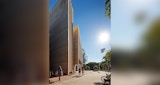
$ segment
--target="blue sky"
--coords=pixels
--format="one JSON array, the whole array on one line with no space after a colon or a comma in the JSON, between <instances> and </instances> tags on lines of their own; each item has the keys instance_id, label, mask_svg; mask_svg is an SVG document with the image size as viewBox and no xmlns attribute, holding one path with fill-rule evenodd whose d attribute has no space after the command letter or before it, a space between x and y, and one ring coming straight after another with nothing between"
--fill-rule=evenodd
<instances>
[{"instance_id":1,"label":"blue sky","mask_svg":"<svg viewBox=\"0 0 160 85\"><path fill-rule=\"evenodd\" d=\"M79 25L80 30L81 38L82 45L84 49L85 50L88 57L88 61L90 62L93 61L97 62L101 61L104 54L101 53L101 49L104 48L106 48L106 51L110 49L110 47L108 43L103 44L98 42L98 36L104 31L110 31L110 20L106 17L104 15L104 4L105 0L72 0L73 9L74 15L74 20L73 25Z\"/></svg>"},{"instance_id":2,"label":"blue sky","mask_svg":"<svg viewBox=\"0 0 160 85\"><path fill-rule=\"evenodd\" d=\"M136 49L143 44L142 39L142 37L145 32L152 21L157 18L160 14L160 1L158 0L112 0L112 6L111 4L112 12L111 26L112 28L111 36L112 42L112 46L115 47L127 50L134 50ZM146 17L144 23L140 24L137 24L135 20L136 15L143 12L143 13Z\"/></svg>"},{"instance_id":3,"label":"blue sky","mask_svg":"<svg viewBox=\"0 0 160 85\"><path fill-rule=\"evenodd\" d=\"M55 5L58 0L49 0L49 10L51 10Z\"/></svg>"},{"instance_id":4,"label":"blue sky","mask_svg":"<svg viewBox=\"0 0 160 85\"><path fill-rule=\"evenodd\" d=\"M73 12L74 17L73 26L79 25L81 41L83 49L84 49L88 57L88 62L98 62L102 61L102 57L106 54L104 52L102 55L101 50L102 48L106 48L106 50L107 52L110 48L110 44L108 43L100 43L99 40L99 35L104 32L106 32L110 33L111 29L110 28L110 20L109 18L104 16L104 4L105 0L72 0ZM58 0L50 0L50 9L54 6L57 1Z\"/></svg>"}]
</instances>

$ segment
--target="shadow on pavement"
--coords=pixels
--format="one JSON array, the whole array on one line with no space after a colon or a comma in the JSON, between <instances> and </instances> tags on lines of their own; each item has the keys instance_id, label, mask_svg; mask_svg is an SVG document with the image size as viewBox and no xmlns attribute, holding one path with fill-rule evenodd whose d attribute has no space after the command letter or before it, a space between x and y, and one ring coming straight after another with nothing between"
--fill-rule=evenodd
<instances>
[{"instance_id":1,"label":"shadow on pavement","mask_svg":"<svg viewBox=\"0 0 160 85\"><path fill-rule=\"evenodd\" d=\"M78 78L82 76L80 76L76 75L78 76L74 76L71 78Z\"/></svg>"},{"instance_id":2,"label":"shadow on pavement","mask_svg":"<svg viewBox=\"0 0 160 85\"><path fill-rule=\"evenodd\" d=\"M94 85L106 85L104 83L100 82L95 82Z\"/></svg>"},{"instance_id":3,"label":"shadow on pavement","mask_svg":"<svg viewBox=\"0 0 160 85\"><path fill-rule=\"evenodd\" d=\"M53 82L49 82L49 84L55 83Z\"/></svg>"}]
</instances>

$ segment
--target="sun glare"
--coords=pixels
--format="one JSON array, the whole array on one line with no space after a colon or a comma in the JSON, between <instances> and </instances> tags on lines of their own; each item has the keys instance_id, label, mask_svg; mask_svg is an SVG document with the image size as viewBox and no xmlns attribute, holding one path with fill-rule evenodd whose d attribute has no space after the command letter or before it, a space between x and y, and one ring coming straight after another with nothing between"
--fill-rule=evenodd
<instances>
[{"instance_id":1,"label":"sun glare","mask_svg":"<svg viewBox=\"0 0 160 85\"><path fill-rule=\"evenodd\" d=\"M110 37L108 32L102 32L101 34L100 32L99 38L99 42L102 43L107 43L108 42Z\"/></svg>"}]
</instances>

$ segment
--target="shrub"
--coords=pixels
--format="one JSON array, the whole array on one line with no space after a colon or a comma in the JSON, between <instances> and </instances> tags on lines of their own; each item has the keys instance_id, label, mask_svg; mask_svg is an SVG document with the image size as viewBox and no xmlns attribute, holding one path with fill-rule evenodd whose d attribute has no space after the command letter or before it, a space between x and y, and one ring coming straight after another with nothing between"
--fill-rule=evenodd
<instances>
[{"instance_id":1,"label":"shrub","mask_svg":"<svg viewBox=\"0 0 160 85\"><path fill-rule=\"evenodd\" d=\"M94 65L93 69L94 71L98 71L98 66L96 65Z\"/></svg>"},{"instance_id":2,"label":"shrub","mask_svg":"<svg viewBox=\"0 0 160 85\"><path fill-rule=\"evenodd\" d=\"M86 70L90 70L90 67L86 65L86 69L85 67Z\"/></svg>"}]
</instances>

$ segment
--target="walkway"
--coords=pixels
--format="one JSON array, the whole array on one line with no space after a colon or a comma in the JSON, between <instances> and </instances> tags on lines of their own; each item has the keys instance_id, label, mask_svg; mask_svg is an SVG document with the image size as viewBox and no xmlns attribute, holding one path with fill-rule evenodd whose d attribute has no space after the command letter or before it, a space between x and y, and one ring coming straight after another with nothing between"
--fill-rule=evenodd
<instances>
[{"instance_id":1,"label":"walkway","mask_svg":"<svg viewBox=\"0 0 160 85\"><path fill-rule=\"evenodd\" d=\"M79 76L78 73L75 74L71 76L68 76L68 79L63 78L63 79L64 80L55 82L51 84L49 85L103 85L101 80L101 76L103 76L107 73L100 71L102 72L97 73L99 72L87 71L85 71L85 74L83 76ZM58 78L56 79L58 80Z\"/></svg>"}]
</instances>

